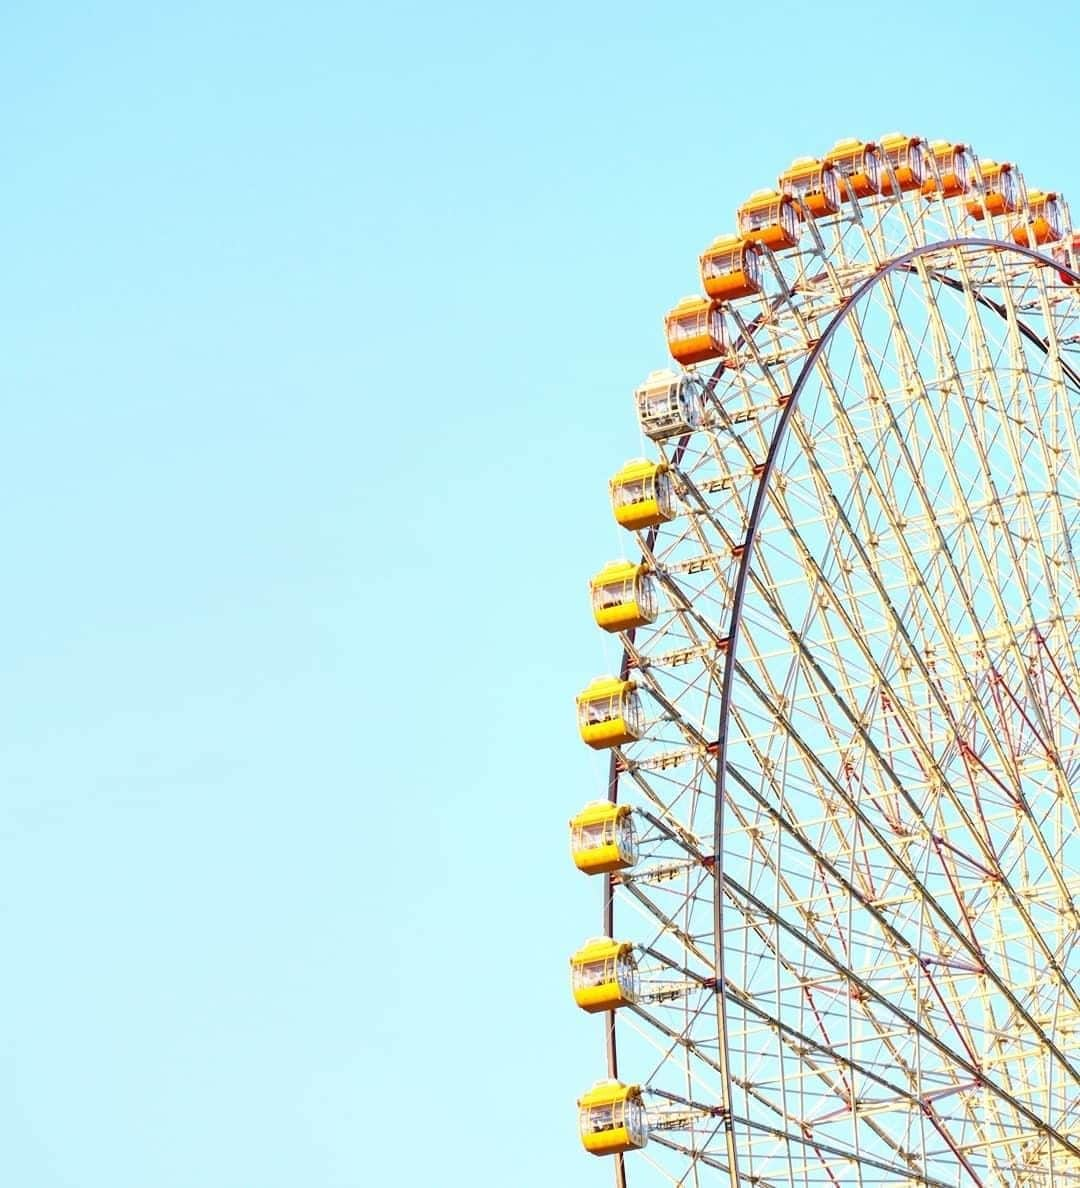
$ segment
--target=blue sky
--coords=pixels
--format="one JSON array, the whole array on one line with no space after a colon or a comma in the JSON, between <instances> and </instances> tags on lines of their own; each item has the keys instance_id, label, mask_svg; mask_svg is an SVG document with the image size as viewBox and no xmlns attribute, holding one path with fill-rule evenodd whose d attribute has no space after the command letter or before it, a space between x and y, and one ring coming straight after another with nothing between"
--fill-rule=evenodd
<instances>
[{"instance_id":1,"label":"blue sky","mask_svg":"<svg viewBox=\"0 0 1080 1188\"><path fill-rule=\"evenodd\" d=\"M660 315L696 285L696 253L733 222L734 206L797 156L894 129L970 141L982 155L1018 160L1030 183L1079 195L1071 48L1080 22L1064 2L1018 29L1013 5L911 3L886 18L866 4L670 7L631 3L366 7L354 4L11 4L0 18L0 90L6 150L0 302L1 484L6 561L0 727L0 916L7 974L0 989L7 1074L0 1082L0 1180L19 1188L349 1188L370 1184L608 1184L610 1169L577 1149L573 1098L603 1073L600 1022L575 1013L566 984L566 956L599 927L599 893L567 859L565 819L603 789L604 763L576 742L571 697L591 676L618 666L616 647L590 625L586 577L627 548L606 510L606 477L641 448L628 393L664 357Z\"/></svg>"}]
</instances>

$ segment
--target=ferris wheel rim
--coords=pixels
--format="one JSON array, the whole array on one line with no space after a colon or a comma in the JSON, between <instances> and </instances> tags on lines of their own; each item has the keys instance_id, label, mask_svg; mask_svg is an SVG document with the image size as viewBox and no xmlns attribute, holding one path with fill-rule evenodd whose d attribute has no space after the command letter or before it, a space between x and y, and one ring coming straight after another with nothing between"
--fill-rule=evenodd
<instances>
[{"instance_id":1,"label":"ferris wheel rim","mask_svg":"<svg viewBox=\"0 0 1080 1188\"><path fill-rule=\"evenodd\" d=\"M612 1079L618 1079L618 1035L615 1012L608 1012L605 1021L605 1040L608 1074ZM610 873L603 876L603 934L610 937L614 932L614 884ZM616 803L618 798L619 773L616 754L612 752L609 761L607 796L609 803ZM613 1156L615 1172L616 1188L628 1188L624 1156L620 1151ZM620 662L619 679L626 680L630 673L631 653L624 645ZM714 369L706 385L708 391L712 391L727 368L726 364L722 359ZM673 463L678 466L684 454L689 438L685 436L678 441L673 456ZM656 534L656 528L649 528L646 534L647 547L651 548ZM757 315L749 324L747 331L752 334L764 315ZM773 311L783 303L783 295L771 302ZM635 628L626 632L629 640L634 638ZM741 335L737 342L743 341Z\"/></svg>"}]
</instances>

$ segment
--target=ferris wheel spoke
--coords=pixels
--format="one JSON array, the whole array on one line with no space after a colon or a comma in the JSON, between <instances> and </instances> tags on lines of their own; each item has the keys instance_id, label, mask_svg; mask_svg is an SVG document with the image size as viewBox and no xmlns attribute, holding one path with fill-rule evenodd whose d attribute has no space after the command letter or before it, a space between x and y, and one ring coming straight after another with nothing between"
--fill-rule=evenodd
<instances>
[{"instance_id":1,"label":"ferris wheel spoke","mask_svg":"<svg viewBox=\"0 0 1080 1188\"><path fill-rule=\"evenodd\" d=\"M890 510L897 502L879 485L874 491L877 501L885 510L890 529L901 546L907 576L913 584L913 590L921 593L931 614L936 610L936 601L927 589L921 570L911 549L907 547L905 526ZM922 491L922 485L919 479L920 466L913 457L895 416L890 413L883 393L879 393L877 419L882 431L890 433L898 444L897 460L906 473L915 491ZM972 621L977 625L978 619L969 598L963 597L965 588L945 542L939 530L937 544L942 555L950 565L951 575ZM951 643L951 634L939 613L936 617L936 630L945 643ZM896 320L894 331L899 339L907 340L894 303L889 304L890 313ZM875 474L869 458L860 450L859 464L868 469L865 473ZM931 503L923 495L923 508L928 524L932 522ZM908 343L907 356L912 373L916 372L915 356ZM939 440L942 456L946 460L951 456L948 448ZM963 667L954 649L952 659L962 673ZM952 469L954 492L960 486ZM857 441L848 421L849 439ZM843 404L838 401L838 408L843 411ZM870 374L877 374L870 368Z\"/></svg>"},{"instance_id":2,"label":"ferris wheel spoke","mask_svg":"<svg viewBox=\"0 0 1080 1188\"><path fill-rule=\"evenodd\" d=\"M698 1148L678 1142L668 1134L662 1133L658 1130L654 1137L657 1144L671 1151L686 1157L691 1161L691 1167L701 1164L714 1169L727 1172L729 1167L720 1157ZM672 1182L680 1185L685 1182L685 1174ZM660 1126L666 1129L663 1119Z\"/></svg>"},{"instance_id":3,"label":"ferris wheel spoke","mask_svg":"<svg viewBox=\"0 0 1080 1188\"><path fill-rule=\"evenodd\" d=\"M969 321L974 332L976 357L992 388L996 407L1005 411L1007 403L998 378L998 370L994 367L986 333L973 301L971 278L966 276L962 289L969 306ZM982 433L984 426L975 426L967 402L960 402L967 417L967 426L982 473L984 484L996 509L1003 519L1007 520ZM1025 467L1018 445L1010 431L1010 418L1004 416L1000 422L1004 430L1001 436L1008 449L1011 474L1025 475ZM1026 569L1022 564L1010 535L1005 533L1013 574L1021 584L1029 604L1035 601L1026 581ZM1014 352L1023 355L1015 309L1008 299L1004 304L1005 319L1013 339ZM1060 607L1052 575L1047 574L1046 589L1060 614ZM1029 487L1025 482L1020 496L1027 499L1031 522L1037 521L1030 504ZM960 270L964 271L964 254L957 249ZM999 614L1007 622L1003 604L999 604ZM953 370L959 380L955 360L951 360ZM1025 368L1017 368L1018 374L1026 374Z\"/></svg>"},{"instance_id":4,"label":"ferris wheel spoke","mask_svg":"<svg viewBox=\"0 0 1080 1188\"><path fill-rule=\"evenodd\" d=\"M944 1188L948 1182L921 1174L908 1163L901 1165L890 1164L882 1160L866 1154L857 1155L840 1147L790 1131L781 1131L762 1122L736 1116L733 1120L736 1125L744 1127L753 1137L766 1137L783 1141L785 1146L796 1146L811 1150L818 1161L823 1161L826 1155L834 1156L857 1170L871 1168L888 1173L901 1178L901 1182L908 1183L913 1182L939 1188Z\"/></svg>"},{"instance_id":5,"label":"ferris wheel spoke","mask_svg":"<svg viewBox=\"0 0 1080 1188\"><path fill-rule=\"evenodd\" d=\"M1055 617L1063 624L1068 618L1055 577L1050 568L1052 562L1069 566L1073 599L1080 590L1080 575L1073 550L1069 546L1072 530L1066 515L1058 477L1060 468L1053 459L1053 447L1047 437L1043 419L1038 413L1038 396L1029 371L1022 368L1020 372L1030 411L1024 422L1037 442L1044 474L1051 480L1045 496L1052 510L1056 536L1063 546L1064 559L1050 553L1042 553L1045 584L1051 600ZM1058 402L1069 400L1069 383L1076 396L1080 396L1080 378L1062 361L1054 317L1050 307L1043 270L1036 270L1040 306L1047 337L1041 337L1021 319L1014 308L1010 310L1004 303L994 303L999 315L1008 320L1018 353L1023 353L1025 345L1033 345L1041 351L1051 367L1051 382L1055 385ZM1073 649L1066 647L1061 650L1070 668L1075 688L1080 686L1080 667ZM1080 814L1070 780L1062 779L1062 790L1069 799L1075 822L1080 822ZM1013 441L1013 459L1019 474L1023 472L1021 442ZM1049 711L1042 708L1046 703L1036 697L1044 727L1048 729ZM1031 508L1032 524L1042 524L1044 519ZM1067 425L1073 426L1071 419L1066 418Z\"/></svg>"},{"instance_id":6,"label":"ferris wheel spoke","mask_svg":"<svg viewBox=\"0 0 1080 1188\"><path fill-rule=\"evenodd\" d=\"M927 902L932 903L934 902L932 898L928 895L924 894L924 898ZM1038 1030L1036 1027L1036 1033ZM910 874L908 877L911 878ZM953 927L955 930L955 925Z\"/></svg>"},{"instance_id":7,"label":"ferris wheel spoke","mask_svg":"<svg viewBox=\"0 0 1080 1188\"><path fill-rule=\"evenodd\" d=\"M1040 1118L1034 1111L958 1053L948 1047L931 1030L878 991L862 977L845 968L824 949L817 945L791 923L772 912L770 908L733 880L727 880L727 885L742 903L751 906L756 914L773 922L777 927L820 960L823 968L830 969L861 992L864 1002L872 1002L881 1008L885 1019L894 1018L901 1022L910 1036L917 1036L936 1049L943 1058L964 1072L970 1080L988 1090L1041 1133L1049 1135L1075 1155L1080 1156L1080 1146ZM871 1016L875 1026L881 1025L880 1021Z\"/></svg>"},{"instance_id":8,"label":"ferris wheel spoke","mask_svg":"<svg viewBox=\"0 0 1080 1188\"><path fill-rule=\"evenodd\" d=\"M948 713L947 707L943 705L942 707L943 711L943 712ZM932 606L933 605L933 601L932 599L928 599L928 600ZM947 639L948 637L946 633L942 633L946 635L945 636ZM912 649L913 653L915 650L916 649ZM978 702L975 703L978 705Z\"/></svg>"},{"instance_id":9,"label":"ferris wheel spoke","mask_svg":"<svg viewBox=\"0 0 1080 1188\"><path fill-rule=\"evenodd\" d=\"M715 956L711 950L711 936L707 944L691 935L666 913L638 884L623 884L625 890L659 927L661 932L669 934L685 953L697 959L705 969L715 964Z\"/></svg>"},{"instance_id":10,"label":"ferris wheel spoke","mask_svg":"<svg viewBox=\"0 0 1080 1188\"><path fill-rule=\"evenodd\" d=\"M967 415L968 438L974 442L974 450L993 503L1004 521L1006 517L996 486L984 441L986 440L985 427L973 424L967 402L960 402ZM969 300L969 322L975 331L978 350L984 366L990 375L997 407L1005 409L1006 401L997 378L997 371L987 363L990 353L981 321ZM1026 580L1026 570L1019 557L1010 534L1004 533L1008 547L1008 563L1013 579L1023 591L1026 604L1030 606L1036 602ZM1010 433L1001 434L1009 448L1009 459L1013 472L1018 475L1024 475L1024 463ZM1045 587L1049 592L1054 614L1059 620L1063 614L1052 575L1046 573L1044 564ZM1050 869L1056 870L1055 863L1047 851L1041 830L1036 826L1031 832L1035 844L1041 846ZM955 491L961 487L949 452L943 448L943 455L950 460L949 469ZM1019 346L1019 336L1014 309L1008 305L1010 328ZM1017 657L1021 656L1020 645L1015 632L1010 632L1012 650ZM959 374L955 360L950 354L949 363L952 378L959 383ZM998 612L1002 624L1009 622L1009 615L999 599ZM935 317L940 322L940 313L936 303L930 303ZM991 568L984 552L980 559L985 570ZM1030 508L1030 491L1025 487L1021 497L1026 497ZM964 284L964 291L970 297L971 285ZM1062 882L1060 887L1068 899L1068 894ZM943 325L940 330L942 339L946 338ZM975 699L975 707L981 707L981 700ZM1009 765L1006 759L1002 764L1006 769ZM1006 431L1008 427L1008 419L1004 418ZM1039 705L1036 697L1032 704ZM1032 511L1031 522L1036 519ZM963 253L956 252L963 260Z\"/></svg>"},{"instance_id":11,"label":"ferris wheel spoke","mask_svg":"<svg viewBox=\"0 0 1080 1188\"><path fill-rule=\"evenodd\" d=\"M874 744L868 734L862 733L862 740L869 754L873 755L880 770L888 776L896 793L907 805L915 821L920 822L928 832L933 833L932 822L923 822L919 806L904 791L903 782ZM844 798L843 786L820 764L812 747L802 740L797 730L788 726L788 737L798 745L804 759L818 767L818 777L830 785L834 795ZM858 728L858 714L835 692L826 674L819 669L813 655L804 647L803 660L814 669L821 684L832 692L833 698L854 726ZM783 717L783 709L771 701L745 669L740 667L740 676L763 704L768 714L778 719ZM878 829L862 812L858 805L848 801L845 810L865 825L884 850L884 838ZM950 918L943 916L951 932L970 951L977 952L970 931L962 929ZM993 865L993 876L1008 889L1011 885L1000 867L995 850L987 856L985 843L979 847ZM785 623L779 607L773 606L772 611L791 637L798 638L792 624ZM957 894L959 920L966 919L969 908L961 895ZM927 905L940 913L940 904L937 898L924 891L922 895ZM1032 1024L1036 1036L1053 1050L1057 1048L1041 1030ZM880 687L887 692L892 688L879 670L874 675ZM889 849L889 859L898 869L905 870L896 852ZM909 885L917 886L918 882L913 871L904 870ZM1058 1056L1076 1079L1080 1075L1059 1052ZM1041 936L1021 907L1020 912L1027 922L1033 935ZM1054 957L1043 944L1043 952L1053 968L1058 968ZM1019 898L1013 890L1013 900L1019 904ZM998 988L1008 993L1003 981Z\"/></svg>"}]
</instances>

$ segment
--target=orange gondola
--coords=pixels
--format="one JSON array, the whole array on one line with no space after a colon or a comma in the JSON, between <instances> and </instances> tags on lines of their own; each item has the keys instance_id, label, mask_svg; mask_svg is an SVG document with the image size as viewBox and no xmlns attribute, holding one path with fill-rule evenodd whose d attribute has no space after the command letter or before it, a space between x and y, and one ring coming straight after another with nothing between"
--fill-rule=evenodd
<instances>
[{"instance_id":1,"label":"orange gondola","mask_svg":"<svg viewBox=\"0 0 1080 1188\"><path fill-rule=\"evenodd\" d=\"M1058 241L1064 236L1068 222L1066 211L1063 201L1057 193L1032 190L1028 195L1028 218L1011 229L1013 241L1022 246L1039 246Z\"/></svg>"},{"instance_id":2,"label":"orange gondola","mask_svg":"<svg viewBox=\"0 0 1080 1188\"><path fill-rule=\"evenodd\" d=\"M773 250L780 250L795 247L799 238L799 219L792 199L773 190L763 189L753 193L737 211L737 228L743 238L763 245Z\"/></svg>"},{"instance_id":3,"label":"orange gondola","mask_svg":"<svg viewBox=\"0 0 1080 1188\"><path fill-rule=\"evenodd\" d=\"M852 197L863 198L875 196L881 192L881 159L879 147L873 142L863 142L856 139L842 139L823 157L824 161L835 166L839 174L841 201L851 201Z\"/></svg>"},{"instance_id":4,"label":"orange gondola","mask_svg":"<svg viewBox=\"0 0 1080 1188\"><path fill-rule=\"evenodd\" d=\"M703 287L710 297L718 301L729 301L756 294L761 291L761 249L759 245L731 233L717 238L701 256L699 260Z\"/></svg>"},{"instance_id":5,"label":"orange gondola","mask_svg":"<svg viewBox=\"0 0 1080 1188\"><path fill-rule=\"evenodd\" d=\"M881 138L880 145L885 161L881 177L881 194L889 196L894 193L893 177L900 192L906 192L920 188L924 179L923 142L921 138L894 133Z\"/></svg>"},{"instance_id":6,"label":"orange gondola","mask_svg":"<svg viewBox=\"0 0 1080 1188\"><path fill-rule=\"evenodd\" d=\"M833 164L810 157L803 157L795 160L786 172L780 175L778 182L781 193L794 199L800 204L800 213L804 211L814 218L835 214L840 208L840 192L838 172Z\"/></svg>"},{"instance_id":7,"label":"orange gondola","mask_svg":"<svg viewBox=\"0 0 1080 1188\"><path fill-rule=\"evenodd\" d=\"M924 147L925 176L921 186L921 192L928 199L938 194L946 199L967 193L970 187L971 157L966 144L939 140Z\"/></svg>"},{"instance_id":8,"label":"orange gondola","mask_svg":"<svg viewBox=\"0 0 1080 1188\"><path fill-rule=\"evenodd\" d=\"M722 319L718 303L709 298L691 296L683 299L665 316L665 330L669 352L676 361L685 366L721 357L725 354Z\"/></svg>"},{"instance_id":9,"label":"orange gondola","mask_svg":"<svg viewBox=\"0 0 1080 1188\"><path fill-rule=\"evenodd\" d=\"M978 175L981 179L981 195L971 197L966 204L967 213L975 220L982 220L987 214L994 216L1018 211L1022 204L1022 176L1010 162L999 163L991 160L979 161Z\"/></svg>"}]
</instances>

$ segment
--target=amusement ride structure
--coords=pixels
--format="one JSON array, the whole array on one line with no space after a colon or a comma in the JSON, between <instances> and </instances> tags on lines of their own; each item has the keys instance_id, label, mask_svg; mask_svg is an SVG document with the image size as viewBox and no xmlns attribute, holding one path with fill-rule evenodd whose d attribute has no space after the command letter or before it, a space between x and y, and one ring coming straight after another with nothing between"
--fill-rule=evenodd
<instances>
[{"instance_id":1,"label":"amusement ride structure","mask_svg":"<svg viewBox=\"0 0 1080 1188\"><path fill-rule=\"evenodd\" d=\"M967 145L892 134L877 142L841 141L822 158L802 158L737 210L736 234L720 236L700 257L703 295L684 299L665 318L668 344L679 370L653 372L634 394L650 457L631 460L610 480L611 506L632 558L608 563L589 582L595 623L622 641L621 671L592 681L576 698L580 738L609 758L607 792L571 820L572 860L602 896L602 929L570 958L575 1003L596 1015L598 1082L577 1101L584 1148L605 1158L618 1185L1080 1187L1080 289L1080 244L1060 195L1027 188L1017 166L977 158Z\"/></svg>"}]
</instances>

